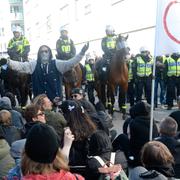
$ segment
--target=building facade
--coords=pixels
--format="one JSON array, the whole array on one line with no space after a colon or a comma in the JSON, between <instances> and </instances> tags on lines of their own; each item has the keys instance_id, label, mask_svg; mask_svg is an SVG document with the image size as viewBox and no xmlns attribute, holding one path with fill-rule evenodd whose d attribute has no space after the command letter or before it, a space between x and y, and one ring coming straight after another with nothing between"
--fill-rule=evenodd
<instances>
[{"instance_id":1,"label":"building facade","mask_svg":"<svg viewBox=\"0 0 180 180\"><path fill-rule=\"evenodd\" d=\"M101 39L105 34L105 25L110 24L114 27L117 34L122 33L129 33L129 37L128 42L131 49L132 53L138 53L139 49L142 45L146 45L152 52L154 45L154 38L156 6L156 1L148 0L105 0L101 1L93 0L51 0L46 1L42 0L24 0L24 9L25 27L26 37L30 40L31 48L31 55L36 54L38 49L40 45L45 44L49 45L54 50L56 42L60 35L59 31L60 27L64 26L68 27L69 31L69 35L74 41L76 45L78 51L83 42L90 41L90 50L97 51L98 53L102 53L101 48Z\"/></svg>"}]
</instances>

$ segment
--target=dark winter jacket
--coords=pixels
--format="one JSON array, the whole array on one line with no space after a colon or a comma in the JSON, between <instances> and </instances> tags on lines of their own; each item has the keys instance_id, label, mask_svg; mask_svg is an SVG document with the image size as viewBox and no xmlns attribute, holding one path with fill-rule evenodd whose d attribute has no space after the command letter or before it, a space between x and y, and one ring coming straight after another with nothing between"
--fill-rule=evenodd
<instances>
[{"instance_id":1,"label":"dark winter jacket","mask_svg":"<svg viewBox=\"0 0 180 180\"><path fill-rule=\"evenodd\" d=\"M180 140L175 139L175 137L165 136L166 135L162 135L159 137L155 138L155 140L159 141L166 145L170 151L174 158L175 163L174 166L175 176L176 178L180 178Z\"/></svg>"},{"instance_id":2,"label":"dark winter jacket","mask_svg":"<svg viewBox=\"0 0 180 180\"><path fill-rule=\"evenodd\" d=\"M134 118L131 122L129 128L130 126L130 142L129 157L130 157L129 161L130 165L135 166L141 165L140 160L140 153L141 149L145 143L149 141L150 125L150 117L139 116L139 117ZM158 136L158 129L156 124L154 122L153 127L153 135L152 133L153 138L154 138Z\"/></svg>"}]
</instances>

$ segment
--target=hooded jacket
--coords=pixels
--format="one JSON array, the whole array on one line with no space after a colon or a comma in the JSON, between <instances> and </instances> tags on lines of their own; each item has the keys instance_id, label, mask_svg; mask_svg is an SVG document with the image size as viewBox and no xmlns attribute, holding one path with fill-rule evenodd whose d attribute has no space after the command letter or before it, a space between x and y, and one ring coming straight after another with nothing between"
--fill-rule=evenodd
<instances>
[{"instance_id":1,"label":"hooded jacket","mask_svg":"<svg viewBox=\"0 0 180 180\"><path fill-rule=\"evenodd\" d=\"M4 97L0 98L0 110L4 110L3 109L7 110L11 113L12 121L12 125L20 129L24 129L24 125L22 116L19 112L12 109L11 102L9 98L7 97Z\"/></svg>"},{"instance_id":2,"label":"hooded jacket","mask_svg":"<svg viewBox=\"0 0 180 180\"><path fill-rule=\"evenodd\" d=\"M54 173L43 175L32 175L34 174L25 176L21 179L26 180L48 180L46 179L51 180L78 180L76 179L80 180L84 180L85 179L81 176L76 174L76 175L66 171L62 170L61 169L59 173Z\"/></svg>"}]
</instances>

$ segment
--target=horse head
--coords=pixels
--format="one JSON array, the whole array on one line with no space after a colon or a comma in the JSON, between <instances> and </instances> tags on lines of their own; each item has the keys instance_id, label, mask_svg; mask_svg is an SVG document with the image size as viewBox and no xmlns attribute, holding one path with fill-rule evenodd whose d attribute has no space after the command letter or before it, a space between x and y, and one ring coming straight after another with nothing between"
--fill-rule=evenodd
<instances>
[{"instance_id":1,"label":"horse head","mask_svg":"<svg viewBox=\"0 0 180 180\"><path fill-rule=\"evenodd\" d=\"M116 49L118 53L118 51L123 55L123 59L127 60L128 59L130 58L130 48L129 48L127 43L128 35L126 36L125 37L120 34L121 35L118 35L116 42Z\"/></svg>"}]
</instances>

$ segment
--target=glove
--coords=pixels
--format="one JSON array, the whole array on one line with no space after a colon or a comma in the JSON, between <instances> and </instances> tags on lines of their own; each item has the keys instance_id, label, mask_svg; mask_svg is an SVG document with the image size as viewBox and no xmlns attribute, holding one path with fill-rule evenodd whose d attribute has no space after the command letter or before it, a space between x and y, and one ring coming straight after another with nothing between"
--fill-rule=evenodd
<instances>
[{"instance_id":1,"label":"glove","mask_svg":"<svg viewBox=\"0 0 180 180\"><path fill-rule=\"evenodd\" d=\"M0 61L0 66L7 64L7 59L5 58L1 58Z\"/></svg>"},{"instance_id":2,"label":"glove","mask_svg":"<svg viewBox=\"0 0 180 180\"><path fill-rule=\"evenodd\" d=\"M80 54L83 55L85 55L85 52L88 50L89 46L89 42L87 42L83 47L81 50Z\"/></svg>"}]
</instances>

